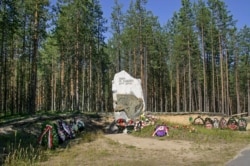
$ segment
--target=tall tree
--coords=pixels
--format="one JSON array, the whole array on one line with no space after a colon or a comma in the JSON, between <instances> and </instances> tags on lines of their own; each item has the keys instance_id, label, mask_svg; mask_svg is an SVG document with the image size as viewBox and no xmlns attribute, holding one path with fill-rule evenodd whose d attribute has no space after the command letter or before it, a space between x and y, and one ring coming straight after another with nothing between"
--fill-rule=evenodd
<instances>
[{"instance_id":1,"label":"tall tree","mask_svg":"<svg viewBox=\"0 0 250 166\"><path fill-rule=\"evenodd\" d=\"M122 43L121 36L124 26L124 17L122 11L122 6L123 5L119 4L118 0L114 0L114 5L113 10L111 14L112 21L111 24L111 28L113 32L113 40L112 45L113 47L116 51L116 61L114 62L117 62L116 72L118 72L120 71L122 67L121 66L121 61L122 57L121 52L121 47Z\"/></svg>"},{"instance_id":2,"label":"tall tree","mask_svg":"<svg viewBox=\"0 0 250 166\"><path fill-rule=\"evenodd\" d=\"M90 111L99 109L100 104L103 108L103 94L104 96L102 78L105 77L105 71L97 66L101 66L106 55L103 51L104 43L104 38L103 34L106 30L105 24L107 20L102 17L103 14L98 0L90 1L92 0L84 0L86 1L76 0L78 1L61 2L58 6L60 12L58 12L58 21L56 27L56 35L58 42L61 58L61 64L63 67L60 78L60 86L63 92L60 96L63 98L58 101L64 100L65 104L63 109L80 110L86 109ZM71 36L71 38L67 38L66 36Z\"/></svg>"},{"instance_id":3,"label":"tall tree","mask_svg":"<svg viewBox=\"0 0 250 166\"><path fill-rule=\"evenodd\" d=\"M239 104L242 106L240 107L243 111L248 113L249 116L250 112L250 41L250 28L246 26L244 26L238 33L238 49L236 49L240 51L237 53L241 56L238 57L238 64L237 69L239 74L238 76L240 81L238 87L239 85L239 89L238 90L240 94L241 98L237 104Z\"/></svg>"},{"instance_id":4,"label":"tall tree","mask_svg":"<svg viewBox=\"0 0 250 166\"><path fill-rule=\"evenodd\" d=\"M170 87L170 112L172 112L175 110L174 107L174 87L176 83L175 84L176 79L174 79L175 67L174 55L175 55L174 45L175 35L178 31L177 29L178 17L179 17L177 13L175 12L173 15L173 16L167 23L164 29L165 29L165 32L168 36L166 43L170 44L166 47L169 57L167 62L170 80L169 79ZM179 98L176 99L177 103L179 103ZM176 96L177 98L177 95ZM178 109L179 111L179 108Z\"/></svg>"},{"instance_id":5,"label":"tall tree","mask_svg":"<svg viewBox=\"0 0 250 166\"><path fill-rule=\"evenodd\" d=\"M179 17L178 32L177 37L176 48L180 48L178 49L179 55L179 66L178 66L180 73L175 73L178 74L184 73L183 74L182 78L179 76L177 77L182 79L185 84L186 77L185 73L188 73L188 88L183 84L182 83L183 94L182 96L184 101L183 104L184 111L186 112L188 107L188 111L192 111L193 110L192 91L194 87L192 87L192 83L193 77L198 77L193 74L195 70L196 65L190 65L193 64L198 64L200 63L195 63L200 61L198 54L199 53L197 49L198 47L195 33L194 32L194 19L191 4L189 0L182 0L182 6L180 10ZM188 97L187 99L186 92L187 90L188 92ZM188 62L186 67L186 61ZM184 102L186 101L190 102L188 103Z\"/></svg>"},{"instance_id":6,"label":"tall tree","mask_svg":"<svg viewBox=\"0 0 250 166\"><path fill-rule=\"evenodd\" d=\"M230 100L229 95L228 72L228 52L227 54L228 48L228 40L227 35L229 35L230 29L235 28L235 22L232 17L233 16L229 14L229 11L227 11L225 3L223 1L215 0L208 0L208 5L211 11L213 20L219 33L218 36L219 45L218 46L219 50L220 68L220 80L221 102L220 107L221 113L229 114L230 112L229 104Z\"/></svg>"},{"instance_id":7,"label":"tall tree","mask_svg":"<svg viewBox=\"0 0 250 166\"><path fill-rule=\"evenodd\" d=\"M197 8L196 13L196 25L198 29L199 36L201 48L202 57L203 73L203 109L206 113L209 109L208 94L207 89L208 91L207 80L207 66L206 68L208 62L207 51L209 44L209 38L207 37L209 32L209 25L211 21L210 12L208 8L206 7L204 2L200 0L199 0L197 5L196 8Z\"/></svg>"}]
</instances>

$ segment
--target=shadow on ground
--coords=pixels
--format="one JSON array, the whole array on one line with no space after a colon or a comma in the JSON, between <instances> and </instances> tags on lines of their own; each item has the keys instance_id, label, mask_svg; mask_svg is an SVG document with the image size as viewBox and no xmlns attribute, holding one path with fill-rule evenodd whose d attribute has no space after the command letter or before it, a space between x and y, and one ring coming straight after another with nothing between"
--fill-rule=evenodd
<instances>
[{"instance_id":1,"label":"shadow on ground","mask_svg":"<svg viewBox=\"0 0 250 166\"><path fill-rule=\"evenodd\" d=\"M83 133L78 133L76 137L82 137L88 132L94 132L102 130L103 132L104 127L108 125L109 122L104 121L104 115L100 115L95 113L91 114L77 113L70 113L72 114L50 115L40 115L29 117L20 117L15 119L11 119L0 123L0 165L2 165L7 155L11 152L18 148L19 149L25 148L31 146L36 149L36 148L40 148L38 141L39 136L42 130L42 124L47 121L54 123L61 119L68 122L74 118L74 117L78 117L82 119L85 124L85 129ZM59 145L59 148L63 148L68 147L69 142L73 140L68 140Z\"/></svg>"}]
</instances>

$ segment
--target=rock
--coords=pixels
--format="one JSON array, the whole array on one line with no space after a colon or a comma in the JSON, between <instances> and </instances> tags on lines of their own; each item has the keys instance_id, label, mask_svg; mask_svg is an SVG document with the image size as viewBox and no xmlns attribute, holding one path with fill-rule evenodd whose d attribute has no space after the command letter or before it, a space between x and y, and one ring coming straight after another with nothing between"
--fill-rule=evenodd
<instances>
[{"instance_id":1,"label":"rock","mask_svg":"<svg viewBox=\"0 0 250 166\"><path fill-rule=\"evenodd\" d=\"M115 74L114 78L112 82L113 102L113 106L115 113L115 119L122 117L127 120L128 119L134 119L142 114L145 110L145 105L142 87L141 84L141 80L139 79L134 78L125 71L123 70L120 72ZM125 116L123 113L120 112L125 112Z\"/></svg>"}]
</instances>

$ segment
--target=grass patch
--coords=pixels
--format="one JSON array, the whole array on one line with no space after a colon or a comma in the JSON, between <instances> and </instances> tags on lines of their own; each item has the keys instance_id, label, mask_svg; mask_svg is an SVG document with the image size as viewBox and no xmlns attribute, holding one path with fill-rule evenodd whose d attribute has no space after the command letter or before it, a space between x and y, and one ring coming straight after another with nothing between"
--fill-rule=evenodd
<instances>
[{"instance_id":1,"label":"grass patch","mask_svg":"<svg viewBox=\"0 0 250 166\"><path fill-rule=\"evenodd\" d=\"M10 151L6 158L5 157L4 165L13 166L21 165L19 166L26 165L37 165L35 164L45 160L46 159L46 155L45 155L43 150L39 148L35 148L31 145L25 148L24 148L20 146L21 142L20 143L17 147L13 146L9 147L9 151Z\"/></svg>"},{"instance_id":2,"label":"grass patch","mask_svg":"<svg viewBox=\"0 0 250 166\"><path fill-rule=\"evenodd\" d=\"M3 154L5 154L5 159L4 157L4 161L0 162L5 164L4 165L12 166L21 165L35 165L35 163L45 160L46 156L45 154L44 156L44 150L38 147L36 141L36 137L28 136L23 132L17 131L14 132L8 135L4 135L0 137L0 142L4 141L6 145L7 146L3 148Z\"/></svg>"},{"instance_id":3,"label":"grass patch","mask_svg":"<svg viewBox=\"0 0 250 166\"><path fill-rule=\"evenodd\" d=\"M70 164L71 160L78 157L80 148L84 148L83 160L93 162L98 158L105 159L115 157L119 161L124 160L124 162L118 164L118 165L135 164L141 165L147 162L139 160L137 161L125 161L125 158L133 158L133 152L139 149L132 145L122 145L118 142L107 139L104 140L108 148L101 149L98 147L86 146L82 146L82 144L88 144L100 138L104 138L102 130L94 130L90 129L82 133L75 138L64 143L54 150L47 150L37 145L37 137L33 134L22 131L18 131L0 136L0 143L5 142L5 147L3 150L5 155L5 159L1 164L13 166L16 165L38 165L43 162L50 161L50 156L57 157L61 160L65 161L64 165ZM173 123L165 122L170 128L168 137L153 137L152 142L154 138L160 141L171 140L184 140L192 142L196 144L192 150L197 151L201 150L216 155L211 147L207 146L201 146L204 144L208 145L211 144L229 144L229 146L225 147L223 151L226 151L220 156L229 158L234 155L230 148L239 145L240 149L243 145L247 145L250 140L250 131L236 131L216 129L207 129L201 126L191 126L195 128L195 132L190 132L188 127ZM152 138L152 134L154 131L155 126L147 126L137 132L133 131L131 135L144 138ZM214 157L215 161L211 160L207 156L205 161L194 161L192 165L216 165L216 157ZM90 113L85 115L90 118L100 119L100 115L94 113ZM119 148L122 147L124 151L129 151L129 154L121 153ZM143 158L143 156L146 152L137 155L139 158ZM32 124L33 127L42 127L36 124ZM116 165L115 161L110 165ZM76 147L80 144L79 149ZM161 124L160 120L157 124ZM144 157L150 161L148 157ZM149 162L150 165L155 164ZM179 128L174 127L179 125Z\"/></svg>"},{"instance_id":4,"label":"grass patch","mask_svg":"<svg viewBox=\"0 0 250 166\"><path fill-rule=\"evenodd\" d=\"M246 143L250 142L250 132L248 131L233 131L229 129L223 129L225 130L217 129L208 129L202 126L196 125L185 126L168 122L164 122L169 126L169 136L167 137L155 137L156 139L163 140L169 139L176 140L181 140L192 141L198 143L208 143L212 142L221 143L238 143L236 142ZM153 137L151 136L155 128L155 126L146 126L140 131L131 133L132 135L140 137ZM190 128L195 128L195 132L190 132ZM163 122L158 122L159 125ZM178 129L174 127L179 126Z\"/></svg>"},{"instance_id":5,"label":"grass patch","mask_svg":"<svg viewBox=\"0 0 250 166\"><path fill-rule=\"evenodd\" d=\"M37 114L33 116L27 115L17 115L1 117L1 126L4 127L6 126L8 130L4 133L0 133L0 165L4 164L7 165L24 165L21 163L28 163L25 165L34 165L35 162L42 160L46 160L47 156L54 152L52 151L47 152L46 148L38 146L38 138L40 134L41 130L41 124L47 120L42 120L38 117L44 116L49 117L61 117L61 115L65 117L72 117L75 115L80 115L80 113L68 112L63 113L55 112L42 112ZM89 142L95 138L92 136L87 134L84 141ZM62 148L69 147L72 145L68 142L61 145ZM35 120L29 119L32 117L36 118Z\"/></svg>"},{"instance_id":6,"label":"grass patch","mask_svg":"<svg viewBox=\"0 0 250 166\"><path fill-rule=\"evenodd\" d=\"M131 149L135 149L136 147L132 145L126 145L126 148Z\"/></svg>"}]
</instances>

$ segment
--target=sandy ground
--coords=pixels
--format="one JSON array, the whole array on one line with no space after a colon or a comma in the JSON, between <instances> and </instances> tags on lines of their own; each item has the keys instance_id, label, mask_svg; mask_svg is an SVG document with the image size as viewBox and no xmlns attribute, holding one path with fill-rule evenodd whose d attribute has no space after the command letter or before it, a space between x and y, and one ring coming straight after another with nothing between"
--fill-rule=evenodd
<instances>
[{"instance_id":1,"label":"sandy ground","mask_svg":"<svg viewBox=\"0 0 250 166\"><path fill-rule=\"evenodd\" d=\"M148 149L167 149L171 151L176 150L178 150L177 151L191 148L191 143L187 141L174 140L168 141L170 140L164 141L160 141L149 138L141 138L132 136L128 134L107 134L109 135L105 135L105 137L113 140L121 144L125 144L137 147L137 148Z\"/></svg>"},{"instance_id":2,"label":"sandy ground","mask_svg":"<svg viewBox=\"0 0 250 166\"><path fill-rule=\"evenodd\" d=\"M193 114L189 115L166 115L158 116L156 117L162 120L167 121L174 123L186 125L190 124L189 119L191 116L193 120L197 117L199 116L204 119L207 117L209 117L213 120L215 118L219 119L219 121L221 117L219 116L210 116L204 115Z\"/></svg>"},{"instance_id":3,"label":"sandy ground","mask_svg":"<svg viewBox=\"0 0 250 166\"><path fill-rule=\"evenodd\" d=\"M189 119L191 116L193 120L199 116L203 119L207 118L208 117L212 119L212 120L216 118L219 120L221 119L221 116L214 116L202 115L196 114L193 114L189 115L173 115L169 116L165 115L161 116L158 116L158 118L164 120L164 121L168 121L174 123L186 125L190 124ZM248 124L246 129L249 130L250 130L250 125ZM230 118L227 117L223 117L227 120ZM249 117L246 117L247 121L249 121Z\"/></svg>"},{"instance_id":4,"label":"sandy ground","mask_svg":"<svg viewBox=\"0 0 250 166\"><path fill-rule=\"evenodd\" d=\"M234 155L243 148L235 145L225 143L219 144L214 143L200 144L192 141L188 141L167 139L162 140L155 137L145 138L135 137L129 134L125 134L105 134L100 138L92 142L81 144L79 146L75 146L66 151L60 152L60 155L50 158L48 162L43 163L40 165L47 165L50 163L58 163L54 166L71 166L80 165L93 166L91 165L100 166L115 166L113 165L122 166L133 165L140 166L150 166L154 165L163 166L202 166L224 166L232 157ZM190 115L184 115L168 116L167 115L155 117L157 118L169 122L187 125L191 122L189 122ZM74 154L70 159L67 157L70 153ZM199 115L192 115L193 120ZM213 116L209 118L216 118L220 119L220 117ZM208 116L200 116L204 119ZM106 123L109 120L105 119ZM223 158L217 156L223 156Z\"/></svg>"},{"instance_id":5,"label":"sandy ground","mask_svg":"<svg viewBox=\"0 0 250 166\"><path fill-rule=\"evenodd\" d=\"M58 151L60 155L54 155L49 157L48 161L38 164L40 165L63 166L93 166L91 165L100 166L112 166L116 165L123 166L127 165L148 166L154 165L165 166L187 166L214 165L218 166L223 165L233 157L226 157L222 159L217 154L226 153L231 153L232 147L234 151L240 151L241 147L236 147L230 144L198 144L192 141L174 140L165 139L163 140L156 139L155 137L149 138L143 138L137 137L127 134L104 134L103 136L94 141L77 145L65 150L60 149ZM189 121L190 115L181 115L168 116L164 115L156 118L169 122L186 125L190 123ZM12 129L12 125L1 128L0 133L3 133ZM106 124L110 119L105 118L104 120ZM102 122L93 120L93 122L102 124ZM191 115L193 119L199 115ZM200 116L204 119L208 116ZM213 116L212 119L217 116Z\"/></svg>"},{"instance_id":6,"label":"sandy ground","mask_svg":"<svg viewBox=\"0 0 250 166\"><path fill-rule=\"evenodd\" d=\"M141 138L126 134L108 134L96 140L88 143L80 144L76 146L73 146L69 149L60 151L60 155L51 156L48 161L42 163L39 165L48 165L52 163L52 166L82 166L80 165L89 166L125 166L129 165L134 166L150 166L154 165L163 166L202 166L222 166L232 158L229 157L221 158L217 155L232 150L232 145L224 144L219 145L217 144L196 144L196 142L176 140L160 140L153 137L151 138ZM221 155L225 157L225 154Z\"/></svg>"}]
</instances>

